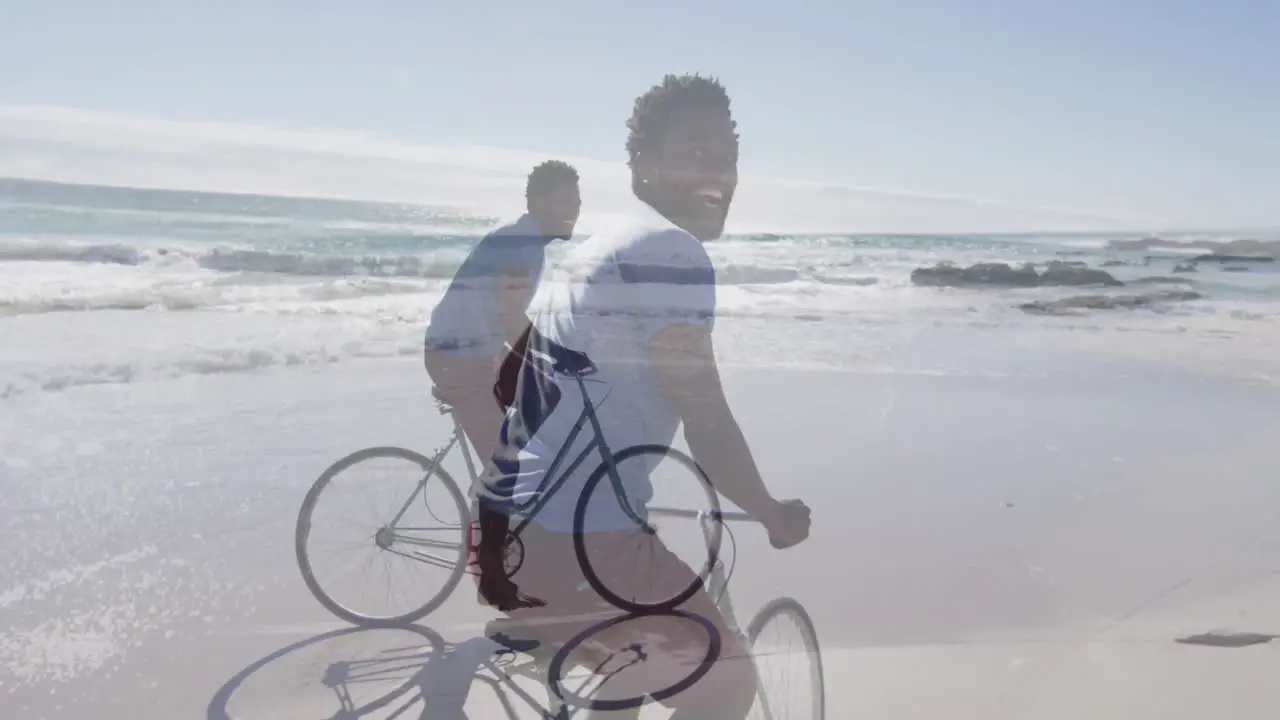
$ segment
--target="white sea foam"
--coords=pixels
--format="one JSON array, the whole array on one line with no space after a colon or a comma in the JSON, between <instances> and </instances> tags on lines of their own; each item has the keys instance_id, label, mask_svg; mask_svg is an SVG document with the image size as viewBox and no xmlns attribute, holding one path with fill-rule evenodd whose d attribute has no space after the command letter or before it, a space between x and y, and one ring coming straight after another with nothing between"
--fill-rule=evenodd
<instances>
[{"instance_id":1,"label":"white sea foam","mask_svg":"<svg viewBox=\"0 0 1280 720\"><path fill-rule=\"evenodd\" d=\"M333 363L355 358L417 356L427 317L470 247L493 220L399 205L5 183L0 210L0 396L11 397L78 386ZM1014 337L1043 332L1108 333L1118 344L1147 332L1191 338L1217 350L1213 361L1237 346L1242 356L1262 357L1280 313L1280 277L1264 263L1239 274L1214 266L1174 277L1171 253L1114 249L1105 237L852 236L775 234L733 237L707 245L717 269L718 351L731 363L870 368L909 338L954 328L1010 333ZM1031 317L1017 308L1021 303L1100 291L1083 289L949 290L912 285L911 271L940 262L1045 263L1067 257L1096 267L1109 259L1108 271L1126 283L1151 275L1184 280L1205 297L1192 303L1164 303L1152 310L1093 312L1065 317ZM550 247L548 282L553 282L568 245L558 242ZM915 367L956 369L957 363L931 360ZM1195 247L1222 247L1198 236ZM1151 287L1136 286L1108 292L1143 292ZM4 226L20 227L22 234L3 235Z\"/></svg>"}]
</instances>

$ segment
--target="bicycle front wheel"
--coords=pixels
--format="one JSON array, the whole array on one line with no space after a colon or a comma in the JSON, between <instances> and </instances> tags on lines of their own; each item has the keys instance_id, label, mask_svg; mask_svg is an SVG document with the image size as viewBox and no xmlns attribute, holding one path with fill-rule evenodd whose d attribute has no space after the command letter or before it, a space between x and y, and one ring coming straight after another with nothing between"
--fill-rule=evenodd
<instances>
[{"instance_id":1,"label":"bicycle front wheel","mask_svg":"<svg viewBox=\"0 0 1280 720\"><path fill-rule=\"evenodd\" d=\"M360 626L388 626L414 622L436 609L457 586L466 569L468 558L469 513L464 498L452 477L419 453L398 447L376 447L357 451L333 464L316 480L302 503L295 531L295 552L303 580L317 601L335 616ZM377 577L356 581L349 590L340 590L328 567L332 563L337 569L378 573ZM414 585L400 602L393 597L402 591L401 583ZM334 540L344 530L346 538Z\"/></svg>"},{"instance_id":2,"label":"bicycle front wheel","mask_svg":"<svg viewBox=\"0 0 1280 720\"><path fill-rule=\"evenodd\" d=\"M574 516L574 547L581 570L591 588L613 606L630 613L641 614L671 611L691 598L705 583L717 561L723 530L716 491L707 476L692 458L680 451L663 445L637 445L620 451L594 471L583 487ZM614 482L613 469L625 483L641 477L652 486L661 484L664 491L674 491L682 507L709 512L710 519L700 523L693 519L652 520L625 488ZM651 480L661 474L660 484Z\"/></svg>"},{"instance_id":3,"label":"bicycle front wheel","mask_svg":"<svg viewBox=\"0 0 1280 720\"><path fill-rule=\"evenodd\" d=\"M778 598L766 605L749 623L747 633L748 647L756 668L758 680L757 696L749 717L755 720L781 720L786 717L801 720L822 720L825 714L824 676L817 636L811 618L799 602L791 598Z\"/></svg>"}]
</instances>

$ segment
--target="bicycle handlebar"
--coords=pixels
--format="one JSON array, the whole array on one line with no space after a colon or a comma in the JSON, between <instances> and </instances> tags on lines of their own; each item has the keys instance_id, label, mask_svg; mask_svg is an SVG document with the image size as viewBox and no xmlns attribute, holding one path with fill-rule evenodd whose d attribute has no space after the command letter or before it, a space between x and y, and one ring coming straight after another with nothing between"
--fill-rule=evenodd
<instances>
[{"instance_id":1,"label":"bicycle handlebar","mask_svg":"<svg viewBox=\"0 0 1280 720\"><path fill-rule=\"evenodd\" d=\"M721 511L693 510L659 507L648 507L647 512L652 515L658 516L692 518L700 520L713 517L722 521L753 522L760 522L759 520L745 512L735 511Z\"/></svg>"}]
</instances>

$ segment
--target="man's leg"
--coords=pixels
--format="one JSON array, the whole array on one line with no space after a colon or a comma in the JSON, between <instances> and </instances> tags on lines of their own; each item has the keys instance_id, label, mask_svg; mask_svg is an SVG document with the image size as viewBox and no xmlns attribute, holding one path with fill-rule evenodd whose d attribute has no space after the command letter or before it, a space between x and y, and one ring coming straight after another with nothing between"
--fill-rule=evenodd
<instances>
[{"instance_id":1,"label":"man's leg","mask_svg":"<svg viewBox=\"0 0 1280 720\"><path fill-rule=\"evenodd\" d=\"M466 435L467 439L479 457L482 471L491 461L498 444L499 435L504 417L488 390L480 400L474 399L477 390L470 390L467 396L469 401L453 405L453 412Z\"/></svg>"},{"instance_id":2,"label":"man's leg","mask_svg":"<svg viewBox=\"0 0 1280 720\"><path fill-rule=\"evenodd\" d=\"M569 534L550 533L531 523L521 536L525 543L525 563L514 579L523 592L546 599L547 606L509 613L537 623L537 633L542 641L560 645L578 632L617 616L621 613L589 589L579 589L585 582ZM603 648L621 649L638 640L651 649L646 663L624 670L601 686L600 697L630 697L672 686L690 674L707 651L708 641L705 628L679 616L636 616L592 637ZM711 621L721 645L720 657L694 685L661 703L675 711L674 718L699 718L740 720L749 714L756 692L755 668L737 634L731 631L709 594L702 589L678 609ZM597 571L607 575L602 580L625 594L629 583L644 583L638 594L652 597L657 585L673 595L693 582L697 574L653 536L638 532L596 533L588 543L601 557ZM599 713L599 718L628 717L624 714ZM590 667L599 662L584 656L579 661Z\"/></svg>"},{"instance_id":3,"label":"man's leg","mask_svg":"<svg viewBox=\"0 0 1280 720\"><path fill-rule=\"evenodd\" d=\"M659 702L674 711L671 718L710 720L745 720L756 698L757 680L754 666L747 649L732 632L706 593L701 591L678 609L711 622L720 642L719 656L697 681L676 695L664 699ZM705 657L709 642L706 629L691 620L677 616L650 615L637 618L620 625L616 637L600 637L601 644L617 650L639 638L648 651L647 659L628 674L625 684L603 685L602 694L611 692L628 697L673 686L697 670ZM664 638L655 643L654 637Z\"/></svg>"},{"instance_id":4,"label":"man's leg","mask_svg":"<svg viewBox=\"0 0 1280 720\"><path fill-rule=\"evenodd\" d=\"M710 621L720 641L720 654L709 670L689 688L660 702L675 711L671 716L676 720L702 719L709 720L742 720L748 716L756 696L757 680L754 664L737 633L731 630L709 593L701 587L690 599L678 607L679 611ZM637 621L630 633L653 633L669 639L669 644L682 657L667 660L671 668L660 668L655 674L655 685L668 686L690 673L694 664L706 655L707 641L705 628L693 626L692 621L678 617L655 615ZM647 569L643 576L627 572L625 561L621 558L613 565L621 575L610 583L623 583L629 577L635 581L660 586L673 595L693 582L698 576L687 564L665 546L659 536L636 533L628 543L632 556L644 559ZM653 593L652 586L641 590Z\"/></svg>"},{"instance_id":5,"label":"man's leg","mask_svg":"<svg viewBox=\"0 0 1280 720\"><path fill-rule=\"evenodd\" d=\"M497 359L491 354L463 355L452 352L427 351L424 356L424 363L433 382L452 407L454 415L480 459L482 467L488 464L497 445L498 436L504 416L493 395Z\"/></svg>"}]
</instances>

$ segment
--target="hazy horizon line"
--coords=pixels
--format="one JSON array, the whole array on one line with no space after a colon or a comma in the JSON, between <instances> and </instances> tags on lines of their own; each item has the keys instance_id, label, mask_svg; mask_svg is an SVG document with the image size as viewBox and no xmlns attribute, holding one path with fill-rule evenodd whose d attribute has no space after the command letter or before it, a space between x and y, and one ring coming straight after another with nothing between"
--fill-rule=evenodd
<instances>
[{"instance_id":1,"label":"hazy horizon line","mask_svg":"<svg viewBox=\"0 0 1280 720\"><path fill-rule=\"evenodd\" d=\"M372 133L334 129L283 129L260 124L168 119L126 113L49 105L0 105L0 145L8 145L0 156L0 175L73 184L299 197L434 205L501 215L523 200L523 182L531 166L546 159L559 157L579 168L585 204L607 214L632 200L625 163L552 152L541 152L471 145L426 145L390 139ZM838 228L860 227L887 234L968 233L1179 232L1170 221L1062 208L1029 206L981 198L742 174L738 208L730 225L758 227L761 232L836 232Z\"/></svg>"},{"instance_id":2,"label":"hazy horizon line","mask_svg":"<svg viewBox=\"0 0 1280 720\"><path fill-rule=\"evenodd\" d=\"M435 206L422 202L368 199L356 197L283 192L269 193L228 190L217 190L144 184L125 184L101 182L68 181L39 177L0 174L0 182L39 184L90 189L97 188L179 195L196 195L317 201L322 202L348 202L379 206L405 206L430 210L442 210L465 213L446 205ZM725 237L756 235L787 235L798 236L832 234L848 236L869 236L902 237L940 235L955 237L1011 237L1024 236L1053 237L1057 236L1138 235L1160 239L1158 233L1143 229L1118 227L1094 230L1021 230L1015 231L985 230L929 232L860 230L764 231L744 231L726 232ZM1275 232L1277 228L1188 227L1164 229L1162 233L1176 236L1198 234L1243 234ZM482 213L469 217L490 219L497 225L504 221L502 214Z\"/></svg>"}]
</instances>

